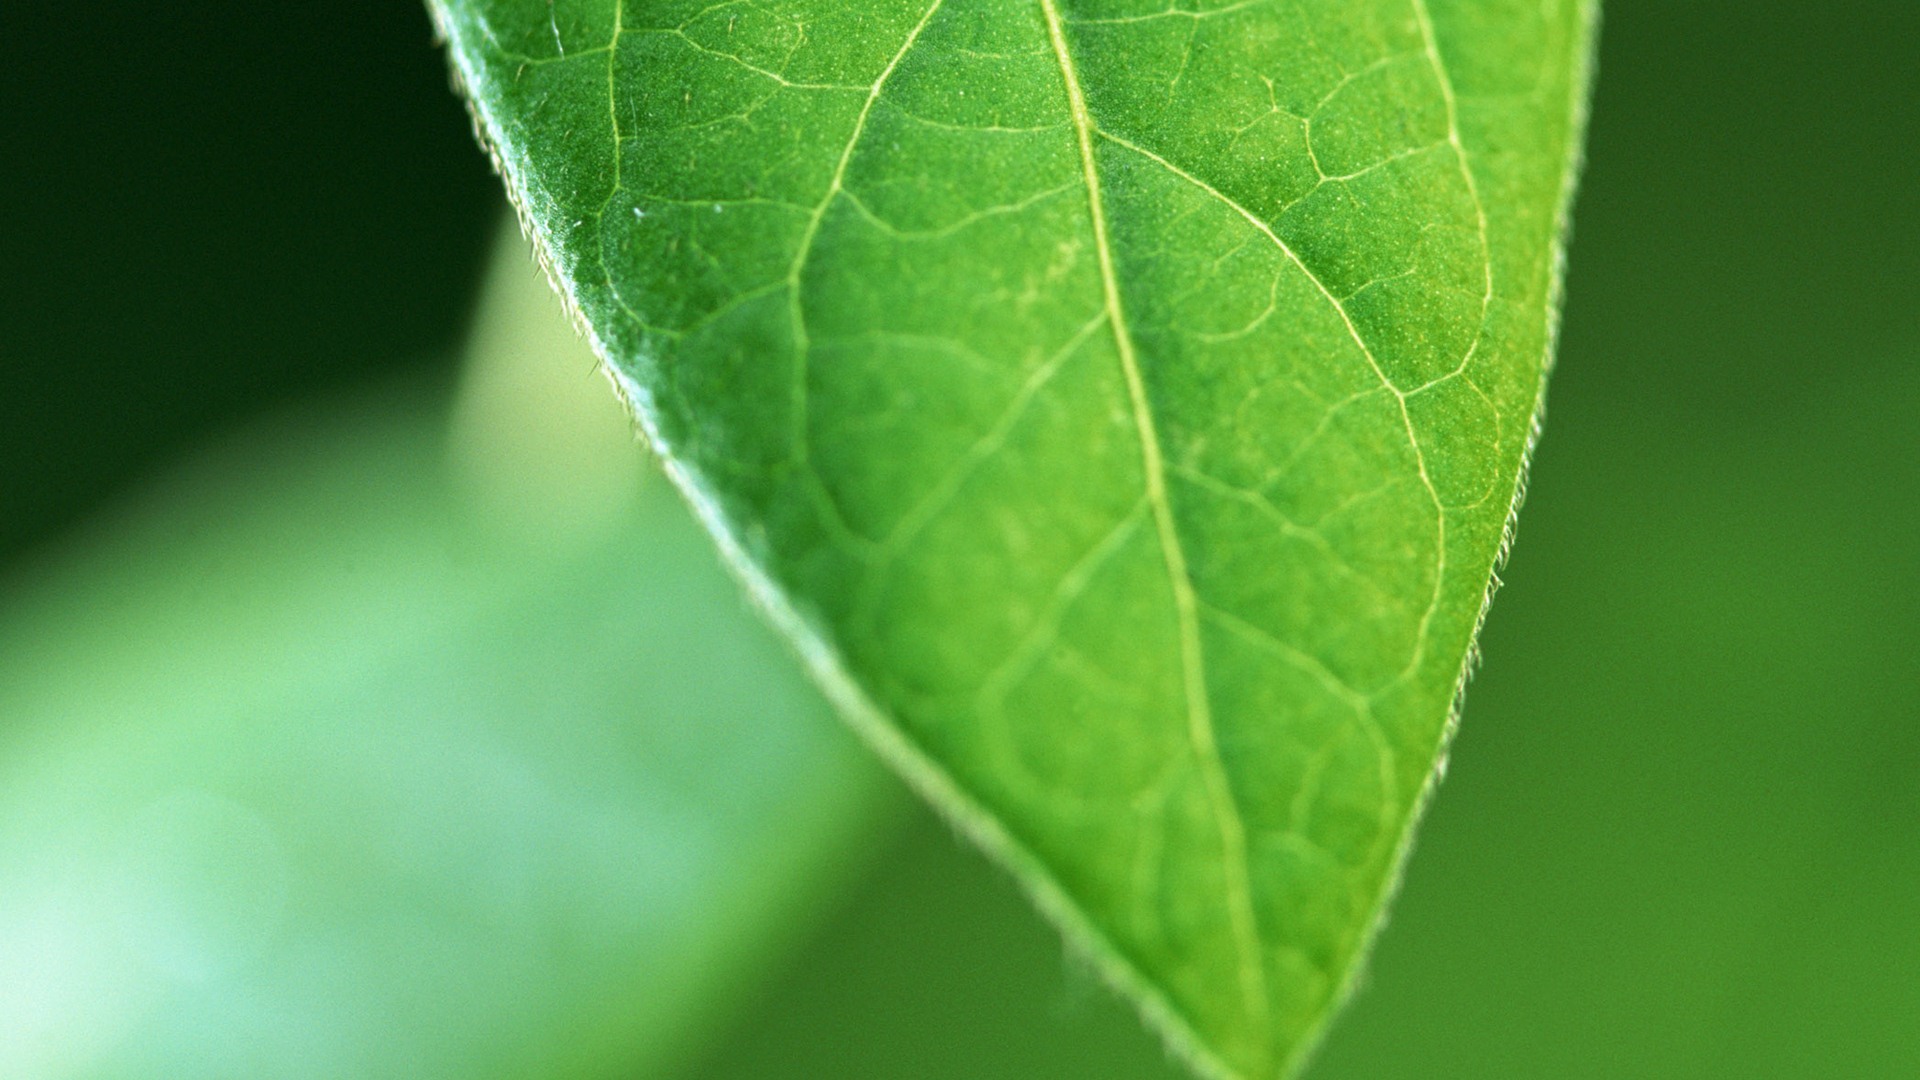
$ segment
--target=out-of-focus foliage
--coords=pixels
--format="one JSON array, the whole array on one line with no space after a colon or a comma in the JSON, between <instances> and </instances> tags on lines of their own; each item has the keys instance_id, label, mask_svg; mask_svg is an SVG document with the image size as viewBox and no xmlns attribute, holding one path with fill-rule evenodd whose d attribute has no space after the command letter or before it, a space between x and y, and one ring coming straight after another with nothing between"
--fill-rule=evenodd
<instances>
[{"instance_id":1,"label":"out-of-focus foliage","mask_svg":"<svg viewBox=\"0 0 1920 1080\"><path fill-rule=\"evenodd\" d=\"M10 208L0 229L0 560L54 538L108 492L126 488L199 440L261 410L319 393L340 392L425 354L447 355L462 324L498 200L497 184L478 161L425 16L416 5L385 0L261 3L256 0L90 0L86 6L5 3L0 20L8 58L0 67L0 205Z\"/></svg>"},{"instance_id":2,"label":"out-of-focus foliage","mask_svg":"<svg viewBox=\"0 0 1920 1080\"><path fill-rule=\"evenodd\" d=\"M677 498L657 479L516 236L503 250L450 427L442 395L389 387L380 404L279 416L153 488L56 559L11 579L0 600L0 1076L43 1078L366 1078L656 1075L702 1026L719 992L794 920L873 814L877 772L835 723L784 649L746 608Z\"/></svg>"}]
</instances>

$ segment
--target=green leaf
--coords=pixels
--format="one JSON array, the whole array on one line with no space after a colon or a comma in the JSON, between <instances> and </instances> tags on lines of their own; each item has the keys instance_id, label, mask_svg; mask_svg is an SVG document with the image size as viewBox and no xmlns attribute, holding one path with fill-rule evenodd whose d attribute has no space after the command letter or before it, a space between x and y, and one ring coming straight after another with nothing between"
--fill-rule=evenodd
<instances>
[{"instance_id":1,"label":"green leaf","mask_svg":"<svg viewBox=\"0 0 1920 1080\"><path fill-rule=\"evenodd\" d=\"M1206 1072L1264 1078L1293 1070L1353 980L1439 763L1532 436L1552 341L1562 233L1581 130L1596 0L1260 0L1183 4L1157 0L774 0L431 0L483 133L551 267L677 478L742 573L858 727L917 785L1013 867L1042 903Z\"/></svg>"},{"instance_id":2,"label":"green leaf","mask_svg":"<svg viewBox=\"0 0 1920 1080\"><path fill-rule=\"evenodd\" d=\"M665 1076L681 1063L722 1002L794 927L870 829L886 777L844 732L772 634L745 609L700 529L646 466L632 433L515 237L503 250L451 429L442 397L389 393L380 406L280 417L168 478L43 567L0 583L0 1076L58 1079L246 1076L268 1080L429 1077Z\"/></svg>"}]
</instances>

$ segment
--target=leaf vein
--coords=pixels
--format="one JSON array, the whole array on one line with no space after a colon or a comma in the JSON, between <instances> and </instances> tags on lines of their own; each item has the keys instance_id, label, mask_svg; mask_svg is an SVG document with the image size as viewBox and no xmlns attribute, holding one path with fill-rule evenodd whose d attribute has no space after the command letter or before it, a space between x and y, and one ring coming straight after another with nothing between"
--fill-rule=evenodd
<instances>
[{"instance_id":1,"label":"leaf vein","mask_svg":"<svg viewBox=\"0 0 1920 1080\"><path fill-rule=\"evenodd\" d=\"M1221 202L1267 236L1283 255L1297 266L1332 307L1379 382L1395 399L1420 482L1436 512L1435 563L1433 599L1419 625L1412 654L1401 678L1408 677L1416 670L1424 654L1431 621L1443 591L1446 569L1446 509L1431 475L1412 421L1407 400L1410 394L1393 383L1362 336L1343 302L1267 222L1217 188L1149 149L1102 129L1097 133L1112 142L1150 160Z\"/></svg>"},{"instance_id":2,"label":"leaf vein","mask_svg":"<svg viewBox=\"0 0 1920 1080\"><path fill-rule=\"evenodd\" d=\"M923 32L943 5L944 0L934 0L909 32L900 47L871 85L848 138L840 153L826 192L814 210L798 245L788 273L789 300L794 349L792 394L791 451L795 463L804 464L808 458L806 424L809 340L800 293L803 274L828 210L843 188L850 162L865 133L869 119L888 81L919 40Z\"/></svg>"}]
</instances>

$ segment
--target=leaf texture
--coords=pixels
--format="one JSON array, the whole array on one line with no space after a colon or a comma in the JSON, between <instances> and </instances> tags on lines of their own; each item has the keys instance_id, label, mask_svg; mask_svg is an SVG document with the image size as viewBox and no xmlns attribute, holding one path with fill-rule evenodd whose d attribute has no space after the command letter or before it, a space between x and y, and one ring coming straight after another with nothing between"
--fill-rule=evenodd
<instances>
[{"instance_id":1,"label":"leaf texture","mask_svg":"<svg viewBox=\"0 0 1920 1080\"><path fill-rule=\"evenodd\" d=\"M1596 0L700 0L431 0L483 133L559 282L677 478L750 583L863 733L998 855L1204 1072L1254 1078L1292 1073L1355 978L1441 756L1534 431L1553 337L1562 233L1581 132Z\"/></svg>"}]
</instances>

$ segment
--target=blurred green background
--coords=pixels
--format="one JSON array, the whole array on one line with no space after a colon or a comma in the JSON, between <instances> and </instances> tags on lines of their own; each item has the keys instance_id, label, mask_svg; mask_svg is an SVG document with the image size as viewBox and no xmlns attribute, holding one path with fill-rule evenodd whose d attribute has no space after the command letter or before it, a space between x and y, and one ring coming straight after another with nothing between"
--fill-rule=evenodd
<instances>
[{"instance_id":1,"label":"blurred green background","mask_svg":"<svg viewBox=\"0 0 1920 1080\"><path fill-rule=\"evenodd\" d=\"M100 0L84 12L19 3L3 9L0 289L0 1063L27 1077L426 1076L773 1078L1176 1077L1155 1041L1072 960L1005 879L867 768L752 624L659 484L589 474L619 440L547 460L516 442L501 400L570 433L600 389L504 256L480 301L501 209L419 9L387 0L281 5ZM1920 8L1908 1L1611 0L1548 432L1452 761L1367 982L1309 1074L1314 1077L1910 1077L1920 1073L1920 233ZM543 378L497 358L550 358L557 397L526 396ZM136 942L134 960L95 949L94 925Z\"/></svg>"}]
</instances>

